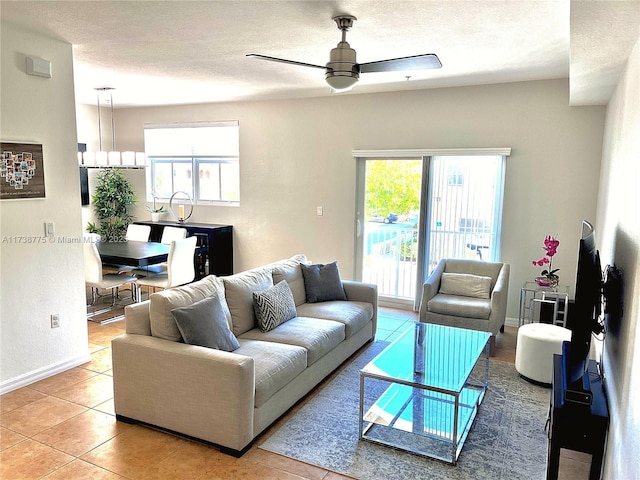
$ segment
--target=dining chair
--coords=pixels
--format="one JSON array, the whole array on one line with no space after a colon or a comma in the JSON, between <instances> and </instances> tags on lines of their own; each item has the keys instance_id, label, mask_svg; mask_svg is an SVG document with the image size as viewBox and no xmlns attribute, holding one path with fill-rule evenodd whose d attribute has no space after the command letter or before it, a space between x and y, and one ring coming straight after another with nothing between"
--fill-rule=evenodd
<instances>
[{"instance_id":1,"label":"dining chair","mask_svg":"<svg viewBox=\"0 0 640 480\"><path fill-rule=\"evenodd\" d=\"M146 242L149 241L151 230L151 226L147 225L134 224L132 223L127 226L126 240L135 241L142 241Z\"/></svg>"},{"instance_id":2,"label":"dining chair","mask_svg":"<svg viewBox=\"0 0 640 480\"><path fill-rule=\"evenodd\" d=\"M161 243L166 244L171 244L172 241L176 240L185 239L187 236L187 228L177 227L165 226L162 233L161 238Z\"/></svg>"},{"instance_id":3,"label":"dining chair","mask_svg":"<svg viewBox=\"0 0 640 480\"><path fill-rule=\"evenodd\" d=\"M141 225L130 223L127 227L127 231L125 237L127 241L141 241L145 242L149 241L151 231L151 227L148 225ZM134 268L134 266L113 264L103 264L103 268L111 271L115 271L118 273L127 273L131 275Z\"/></svg>"},{"instance_id":4,"label":"dining chair","mask_svg":"<svg viewBox=\"0 0 640 480\"><path fill-rule=\"evenodd\" d=\"M193 236L186 238L172 241L167 261L167 268L166 272L137 279L135 283L139 286L146 286L154 289L159 288L166 289L192 282L195 278L194 255L197 241L197 237Z\"/></svg>"},{"instance_id":5,"label":"dining chair","mask_svg":"<svg viewBox=\"0 0 640 480\"><path fill-rule=\"evenodd\" d=\"M89 306L94 305L99 295L99 289L110 289L112 300L111 306L113 307L118 297L118 287L130 284L133 300L137 301L139 297L136 282L136 277L127 275L103 273L103 268L100 256L97 247L100 236L96 234L89 234L84 237L83 249L84 259L85 282L87 286L91 287L91 302Z\"/></svg>"},{"instance_id":6,"label":"dining chair","mask_svg":"<svg viewBox=\"0 0 640 480\"><path fill-rule=\"evenodd\" d=\"M163 229L161 237L161 243L166 244L170 244L175 240L185 239L187 236L187 228L166 226ZM164 274L167 272L167 262L163 262L155 265L150 265L144 269L135 269L131 272L137 276L145 276Z\"/></svg>"}]
</instances>

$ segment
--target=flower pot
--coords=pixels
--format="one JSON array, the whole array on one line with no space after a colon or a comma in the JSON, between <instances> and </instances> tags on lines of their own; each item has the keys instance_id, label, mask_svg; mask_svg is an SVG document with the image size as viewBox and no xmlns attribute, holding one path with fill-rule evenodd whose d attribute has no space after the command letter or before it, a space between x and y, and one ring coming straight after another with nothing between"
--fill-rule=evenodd
<instances>
[{"instance_id":1,"label":"flower pot","mask_svg":"<svg viewBox=\"0 0 640 480\"><path fill-rule=\"evenodd\" d=\"M558 285L558 279L551 279L545 276L538 276L540 277L535 277L534 281L538 286L543 287L554 287Z\"/></svg>"},{"instance_id":2,"label":"flower pot","mask_svg":"<svg viewBox=\"0 0 640 480\"><path fill-rule=\"evenodd\" d=\"M160 212L151 212L151 218L152 222L158 222L160 218Z\"/></svg>"}]
</instances>

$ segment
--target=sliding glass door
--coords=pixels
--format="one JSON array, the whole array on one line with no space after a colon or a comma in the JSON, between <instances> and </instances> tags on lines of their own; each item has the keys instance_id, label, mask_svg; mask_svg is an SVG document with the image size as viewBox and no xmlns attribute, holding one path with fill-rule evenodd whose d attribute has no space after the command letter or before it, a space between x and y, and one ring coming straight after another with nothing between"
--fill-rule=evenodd
<instances>
[{"instance_id":1,"label":"sliding glass door","mask_svg":"<svg viewBox=\"0 0 640 480\"><path fill-rule=\"evenodd\" d=\"M387 157L380 155L359 156L357 166L356 265L355 278L378 285L381 304L403 308L412 308L419 303L423 282L442 258L469 258L488 261L499 260L502 202L506 154L486 153L482 151L464 152L456 151L438 155L403 156L390 152Z\"/></svg>"}]
</instances>

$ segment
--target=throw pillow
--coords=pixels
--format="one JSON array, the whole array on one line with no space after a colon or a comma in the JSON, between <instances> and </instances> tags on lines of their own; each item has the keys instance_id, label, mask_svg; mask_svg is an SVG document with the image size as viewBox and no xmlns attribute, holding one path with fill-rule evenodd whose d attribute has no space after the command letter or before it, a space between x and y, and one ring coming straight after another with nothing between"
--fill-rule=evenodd
<instances>
[{"instance_id":1,"label":"throw pillow","mask_svg":"<svg viewBox=\"0 0 640 480\"><path fill-rule=\"evenodd\" d=\"M264 332L268 332L283 323L297 316L294 298L291 290L287 282L283 280L274 286L262 291L253 293L254 307L259 328Z\"/></svg>"},{"instance_id":2,"label":"throw pillow","mask_svg":"<svg viewBox=\"0 0 640 480\"><path fill-rule=\"evenodd\" d=\"M317 264L309 265L301 264L305 287L307 302L312 303L335 300L347 300L339 274L337 262L333 262L328 264Z\"/></svg>"},{"instance_id":3,"label":"throw pillow","mask_svg":"<svg viewBox=\"0 0 640 480\"><path fill-rule=\"evenodd\" d=\"M439 293L453 295L487 299L490 298L491 286L491 277L468 274L452 273L442 273Z\"/></svg>"},{"instance_id":4,"label":"throw pillow","mask_svg":"<svg viewBox=\"0 0 640 480\"><path fill-rule=\"evenodd\" d=\"M238 341L231 331L219 296L215 294L191 305L170 310L172 315L186 344L202 346L230 352L236 350L240 346Z\"/></svg>"}]
</instances>

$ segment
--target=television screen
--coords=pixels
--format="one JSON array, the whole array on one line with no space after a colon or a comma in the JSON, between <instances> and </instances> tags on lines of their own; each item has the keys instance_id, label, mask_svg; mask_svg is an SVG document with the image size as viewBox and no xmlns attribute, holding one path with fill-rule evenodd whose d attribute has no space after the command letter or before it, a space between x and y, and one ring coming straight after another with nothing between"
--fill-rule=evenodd
<instances>
[{"instance_id":1,"label":"television screen","mask_svg":"<svg viewBox=\"0 0 640 480\"><path fill-rule=\"evenodd\" d=\"M575 294L575 303L569 314L570 321L568 325L572 332L571 345L567 367L567 382L574 382L580 379L586 371L590 349L592 333L600 333L602 329L599 322L601 303L602 275L598 251L596 247L595 234L593 227L588 221L583 221L581 237L579 247Z\"/></svg>"}]
</instances>

